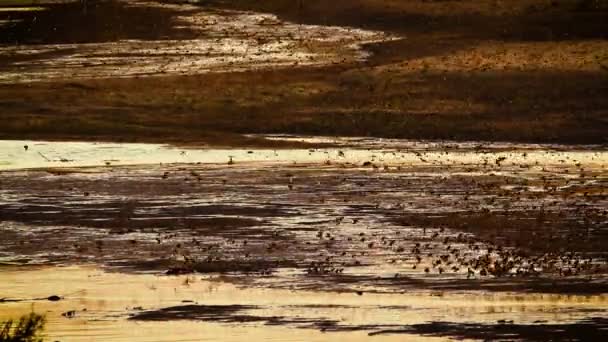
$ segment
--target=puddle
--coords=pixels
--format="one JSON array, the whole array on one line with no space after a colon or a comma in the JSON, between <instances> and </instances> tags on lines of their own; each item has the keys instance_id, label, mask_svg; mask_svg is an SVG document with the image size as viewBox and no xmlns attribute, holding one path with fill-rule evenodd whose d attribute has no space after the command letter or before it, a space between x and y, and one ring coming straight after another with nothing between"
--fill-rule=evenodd
<instances>
[{"instance_id":1,"label":"puddle","mask_svg":"<svg viewBox=\"0 0 608 342\"><path fill-rule=\"evenodd\" d=\"M238 341L245 337L271 341L332 340L345 338L356 341L370 338L368 334L391 328L395 329L414 324L433 322L473 323L480 324L506 321L515 324L539 325L553 323L566 324L580 321L588 317L606 317L607 296L576 296L521 294L492 294L482 293L434 295L428 292L396 294L374 294L336 293L317 291L297 291L242 287L198 275L176 276L135 275L105 272L92 267L17 268L3 267L0 277L0 291L2 297L15 299L38 298L58 295L64 297L60 302L37 301L11 302L0 303L0 320L33 311L47 315L47 336L49 340L74 341L87 341L102 338L109 341L175 341L178 335L180 341L211 341L215 340ZM211 315L196 319L186 315L184 319L151 320L137 319L157 310L172 307L192 308L227 308L224 319L219 321ZM384 340L435 340L427 337L409 335L389 335L373 337ZM263 322L262 318L281 320L288 323L274 325ZM234 322L228 319L233 311L238 313L237 319L250 320L242 322ZM60 314L75 309L75 317L70 319ZM325 329L323 324L309 324L315 322L335 322L326 326L336 330Z\"/></svg>"},{"instance_id":2,"label":"puddle","mask_svg":"<svg viewBox=\"0 0 608 342\"><path fill-rule=\"evenodd\" d=\"M175 16L173 27L191 30L201 35L201 39L181 40L126 40L108 43L0 46L0 56L28 56L26 60L14 63L0 72L0 83L18 83L64 79L75 80L79 79L194 74L213 72L239 71L273 67L301 65L317 66L362 60L368 56L360 47L364 44L390 39L385 33L340 27L301 25L281 21L274 15L249 12L219 11L198 6L182 4L162 4L154 2L125 2L127 6L168 8L184 14ZM53 57L45 59L51 53Z\"/></svg>"}]
</instances>

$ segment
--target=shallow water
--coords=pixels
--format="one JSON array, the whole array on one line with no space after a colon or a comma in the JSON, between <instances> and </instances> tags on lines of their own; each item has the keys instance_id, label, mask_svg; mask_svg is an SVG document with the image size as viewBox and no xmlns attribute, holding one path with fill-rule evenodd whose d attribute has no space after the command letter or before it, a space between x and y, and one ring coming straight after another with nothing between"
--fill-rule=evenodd
<instances>
[{"instance_id":1,"label":"shallow water","mask_svg":"<svg viewBox=\"0 0 608 342\"><path fill-rule=\"evenodd\" d=\"M434 321L494 323L498 320L513 320L514 324L568 323L594 316L606 315L607 296L571 296L530 294L446 293L439 296L429 292L394 294L367 294L360 296L353 293L335 293L319 291L293 291L261 288L241 287L216 279L194 275L178 276L133 275L110 273L91 267L9 268L4 267L0 273L0 292L3 297L16 299L44 298L54 294L65 298L59 302L31 301L12 303L0 303L0 320L32 311L48 315L47 335L51 341L59 338L63 341L87 341L101 338L110 341L177 341L184 341L217 340L238 341L247 336L258 340L279 341L319 341L346 338L357 341L370 338L367 333L385 328ZM248 305L256 307L245 311L255 317L281 317L285 320L292 319L311 321L336 320L339 327L372 327L354 332L320 332L318 328L305 323L287 323L277 326L269 326L262 323L231 323L195 320L172 320L163 322L127 320L133 314L179 305ZM434 340L418 336L389 336L374 337L379 340ZM77 311L75 317L70 319L60 315L71 310Z\"/></svg>"},{"instance_id":2,"label":"shallow water","mask_svg":"<svg viewBox=\"0 0 608 342\"><path fill-rule=\"evenodd\" d=\"M227 164L231 160L236 164L247 163L343 163L359 164L370 162L379 166L386 165L434 165L455 166L470 165L509 166L542 167L570 167L580 164L592 169L605 169L608 165L608 151L601 148L593 147L583 150L565 146L537 145L465 143L447 142L426 142L395 141L378 139L356 140L344 138L328 140L298 138L302 141L319 142L329 142L344 146L336 148L296 149L229 149L207 148L181 148L160 144L65 142L0 140L0 170L59 167L110 166L127 165L184 163L217 164Z\"/></svg>"}]
</instances>

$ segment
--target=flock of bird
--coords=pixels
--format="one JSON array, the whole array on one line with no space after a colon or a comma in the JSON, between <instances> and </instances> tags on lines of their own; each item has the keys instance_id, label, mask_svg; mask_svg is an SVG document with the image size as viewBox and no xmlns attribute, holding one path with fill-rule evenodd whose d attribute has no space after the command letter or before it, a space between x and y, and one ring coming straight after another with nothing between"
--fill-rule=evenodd
<instances>
[{"instance_id":1,"label":"flock of bird","mask_svg":"<svg viewBox=\"0 0 608 342\"><path fill-rule=\"evenodd\" d=\"M337 253L338 257L350 256L354 258L367 255L381 255L391 264L398 263L411 265L410 275L414 269L426 273L451 273L464 275L468 278L481 277L528 277L546 275L573 276L595 274L601 273L603 269L602 262L575 252L533 254L520 248L497 246L488 241L483 241L470 234L459 233L457 234L438 227L435 232L426 236L417 235L401 238L399 231L391 236L384 235L371 238L364 233L360 233L354 238L349 236L345 239L350 252ZM324 260L311 262L305 271L309 274L342 274L347 266L360 266L362 262L334 262L335 257L328 257ZM317 236L318 240L331 241L334 245L339 241L329 233L318 232ZM402 264L394 269L405 268ZM408 244L408 249L404 248L402 244ZM399 277L401 273L396 273L394 277Z\"/></svg>"},{"instance_id":2,"label":"flock of bird","mask_svg":"<svg viewBox=\"0 0 608 342\"><path fill-rule=\"evenodd\" d=\"M604 263L600 257L595 259L580 252L568 251L558 248L553 251L541 252L530 250L529 246L519 245L512 241L510 245L497 243L495 239L485 240L449 227L406 227L402 230L393 228L393 232L366 226L367 231L355 233L362 228L358 223L365 219L360 217L347 218L340 216L334 219L334 227L326 226L313 237L298 235L295 240L283 239L273 240L261 248L252 248L255 244L230 240L230 246L241 246L245 251L249 246L251 251L241 253L245 259L283 259L289 254L301 260L292 260L301 267L307 275L339 275L345 273L356 273L359 266L379 264L384 260L396 271L393 277L399 277L403 274L452 274L467 278L492 277L496 278L509 277L523 277L556 276L565 277L598 274L604 272ZM287 182L287 190L294 193L294 175L290 173ZM193 264L197 262L196 258L186 257L185 260ZM215 259L207 257L203 261L208 262L218 261L222 257ZM263 269L260 274L267 275L272 272L268 269ZM570 238L565 233L563 241L552 241L559 244ZM498 167L507 158L503 158L496 161ZM236 253L225 251L228 259ZM365 162L363 166L373 166L372 162ZM167 179L169 174L164 172L162 179ZM557 232L553 236L556 240L560 239ZM338 228L348 222L346 229ZM285 230L284 235L289 236L289 231ZM215 255L224 255L216 250ZM200 180L201 175L197 173L196 177ZM231 157L229 164L235 163ZM276 233L274 237L284 233ZM542 210L538 215L544 215Z\"/></svg>"},{"instance_id":3,"label":"flock of bird","mask_svg":"<svg viewBox=\"0 0 608 342\"><path fill-rule=\"evenodd\" d=\"M553 236L559 246L547 251L536 251L512 241L508 243L499 243L497 238L485 239L461 230L457 224L426 225L406 224L399 226L376 227L382 224L362 213L350 216L337 213L329 215L316 232L294 233L286 226L284 230L275 227L271 236L245 239L235 237L213 240L192 236L193 232L178 230L172 232L158 233L153 242L169 250L176 263L166 274L179 274L193 272L205 264L239 262L249 265L258 263L260 267L246 267L264 275L271 275L275 267L283 265L297 266L308 276L356 274L361 267L367 266L390 270L394 277L438 274L462 278L559 276L564 277L588 276L604 273L606 263L600 258L593 258L579 251L566 251L557 231ZM161 172L159 179L170 184L194 181L203 185L215 184L218 180L209 180L204 168L180 167ZM310 189L303 191L312 182L298 178L295 171L280 176L278 181L286 186L285 193L276 195L289 196L297 203L307 196L319 200ZM469 187L463 195L465 203L480 193L486 196L498 196L496 188L488 187L483 183L465 182L461 186ZM345 184L356 188L364 188L353 192L365 197L367 183L353 176L351 181L343 174L333 176L339 180L334 184L336 192L344 191ZM392 169L376 167L377 160L364 162L355 168L369 177ZM403 204L393 206L377 203L372 208L379 214L404 210L408 206ZM238 191L238 185L233 189L224 176L218 186L228 192ZM492 168L500 170L507 158L498 157ZM100 252L108 245L98 240L93 250ZM585 212L573 212L578 216L582 216L587 224L597 224L584 216ZM545 194L550 195L557 191L557 187L546 186ZM233 156L228 156L227 164L232 166L236 163ZM545 220L543 211L539 211L537 220ZM130 245L138 245L139 241L130 238ZM404 173L398 166L391 172ZM424 152L416 152L419 158L425 158ZM556 181L548 177L543 180L547 183ZM31 149L25 144L23 148L26 153ZM338 156L344 157L344 151L338 151ZM85 197L91 196L91 191L85 191ZM377 181L377 186L382 186L382 181ZM489 168L487 162L481 168ZM414 186L407 181L405 186ZM484 214L492 215L487 209Z\"/></svg>"}]
</instances>

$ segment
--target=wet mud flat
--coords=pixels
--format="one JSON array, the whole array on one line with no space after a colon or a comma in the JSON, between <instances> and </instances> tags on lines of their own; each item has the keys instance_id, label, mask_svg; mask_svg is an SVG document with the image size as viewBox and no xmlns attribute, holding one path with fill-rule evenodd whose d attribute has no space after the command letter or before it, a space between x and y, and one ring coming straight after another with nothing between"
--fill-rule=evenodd
<instances>
[{"instance_id":1,"label":"wet mud flat","mask_svg":"<svg viewBox=\"0 0 608 342\"><path fill-rule=\"evenodd\" d=\"M271 14L210 8L192 5L149 1L117 1L94 3L96 15L105 12L144 16L146 20L163 19L156 23L145 23L159 35L153 38L144 34L139 26L131 24L125 24L131 28L105 38L94 38L109 29L104 27L98 32L91 32L87 42L74 37L69 41L57 40L55 44L25 41L30 44L0 44L0 60L7 62L0 69L0 82L9 84L48 81L75 81L91 79L126 78L151 76L192 75L213 72L231 72L293 66L319 66L360 61L369 55L360 49L361 45L392 39L388 35L378 31L367 31L353 28L332 26L302 25L283 21ZM5 31L5 40L15 39L18 43L22 38L19 26L30 26L21 29L29 31L41 28L56 31L62 24L55 22L53 27L44 27L45 23L39 24L27 14L22 18L17 11L0 29ZM60 16L81 4L63 4L39 8L41 18ZM87 15L76 11L80 18Z\"/></svg>"},{"instance_id":2,"label":"wet mud flat","mask_svg":"<svg viewBox=\"0 0 608 342\"><path fill-rule=\"evenodd\" d=\"M247 300L195 300L186 295L165 295L166 301L141 304L145 310L117 309L112 322L144 322L148 324L190 324L194 321L230 329L239 324L286 329L301 328L311 334L353 334L357 336L440 336L444 338L499 339L514 334L514 339L535 340L545 335L560 339L586 339L575 331L584 331L594 338L605 335L607 275L607 155L602 148L534 145L431 143L368 139L334 139L332 148L289 150L207 150L166 148L148 155L150 161L121 166L121 153L128 157L129 145L114 151L109 164L100 159L97 166L81 167L78 162L90 161L83 145L74 152L57 143L16 142L22 153L57 155L66 159L62 167L43 167L55 163L36 156L39 168L2 171L0 199L3 276L24 279L20 292L4 288L1 298L45 298L53 293L76 299L69 291L44 289L43 293L28 293L27 279L41 272L62 272L84 280L92 273L115 279L131 279L137 287L149 282L171 282L170 288L188 288L207 282L244 291L266 291L278 301L270 304L254 296ZM359 318L371 303L397 305L379 308L376 314ZM320 143L323 139L274 137ZM446 303L452 303L465 311L445 310ZM64 268L70 265L94 265L92 269ZM31 304L4 302L19 310ZM476 297L484 298L489 303L469 304ZM345 319L342 309L358 318ZM296 310L290 305L304 297ZM75 322L59 315L59 322ZM338 301L327 307L328 297ZM94 280L79 290L95 286ZM113 316L102 310L95 315ZM410 305L422 301L418 310Z\"/></svg>"}]
</instances>

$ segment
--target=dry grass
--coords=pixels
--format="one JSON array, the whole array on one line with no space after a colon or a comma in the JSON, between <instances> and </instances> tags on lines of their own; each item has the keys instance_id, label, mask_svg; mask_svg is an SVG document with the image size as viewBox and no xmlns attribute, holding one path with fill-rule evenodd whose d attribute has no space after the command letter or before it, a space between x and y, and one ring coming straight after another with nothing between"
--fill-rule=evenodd
<instances>
[{"instance_id":1,"label":"dry grass","mask_svg":"<svg viewBox=\"0 0 608 342\"><path fill-rule=\"evenodd\" d=\"M24 315L17 321L9 320L0 324L0 342L39 342L44 341L40 335L44 329L45 319L43 316L33 313L28 314L30 315Z\"/></svg>"}]
</instances>

